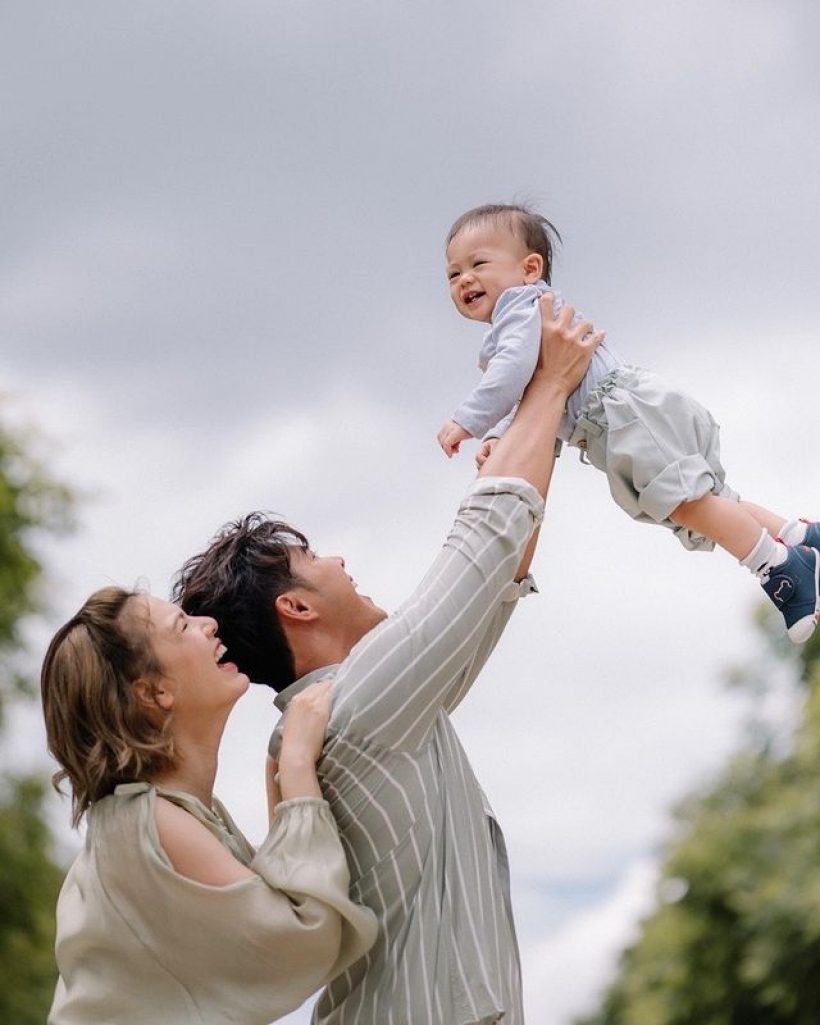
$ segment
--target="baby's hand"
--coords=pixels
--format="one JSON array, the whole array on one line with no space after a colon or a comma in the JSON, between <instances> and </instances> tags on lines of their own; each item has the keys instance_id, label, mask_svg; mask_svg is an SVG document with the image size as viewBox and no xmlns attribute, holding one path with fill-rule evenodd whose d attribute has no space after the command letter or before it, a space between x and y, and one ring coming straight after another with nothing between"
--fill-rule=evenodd
<instances>
[{"instance_id":1,"label":"baby's hand","mask_svg":"<svg viewBox=\"0 0 820 1025\"><path fill-rule=\"evenodd\" d=\"M481 469L484 464L499 440L498 438L487 438L481 445L475 459L477 469Z\"/></svg>"},{"instance_id":2,"label":"baby's hand","mask_svg":"<svg viewBox=\"0 0 820 1025\"><path fill-rule=\"evenodd\" d=\"M440 445L447 457L451 458L454 454L458 453L461 442L473 438L471 434L454 421L448 420L438 433L437 438Z\"/></svg>"}]
</instances>

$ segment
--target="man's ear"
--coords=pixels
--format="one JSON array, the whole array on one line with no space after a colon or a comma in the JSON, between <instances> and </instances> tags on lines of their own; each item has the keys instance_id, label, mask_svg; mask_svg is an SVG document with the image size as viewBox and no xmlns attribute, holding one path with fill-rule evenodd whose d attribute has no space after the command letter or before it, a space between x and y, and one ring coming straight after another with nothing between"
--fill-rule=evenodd
<instances>
[{"instance_id":1,"label":"man's ear","mask_svg":"<svg viewBox=\"0 0 820 1025\"><path fill-rule=\"evenodd\" d=\"M300 622L305 623L315 620L318 616L310 601L309 596L302 589L284 592L275 599L274 608L277 614L284 620L292 624Z\"/></svg>"},{"instance_id":2,"label":"man's ear","mask_svg":"<svg viewBox=\"0 0 820 1025\"><path fill-rule=\"evenodd\" d=\"M528 254L523 263L523 268L525 272L525 279L526 283L534 283L542 278L544 267L544 262L543 258L540 254L532 252Z\"/></svg>"},{"instance_id":3,"label":"man's ear","mask_svg":"<svg viewBox=\"0 0 820 1025\"><path fill-rule=\"evenodd\" d=\"M173 692L168 687L164 686L162 680L152 680L140 677L131 685L137 700L146 710L155 711L160 710L164 712L170 712L173 706L174 700Z\"/></svg>"}]
</instances>

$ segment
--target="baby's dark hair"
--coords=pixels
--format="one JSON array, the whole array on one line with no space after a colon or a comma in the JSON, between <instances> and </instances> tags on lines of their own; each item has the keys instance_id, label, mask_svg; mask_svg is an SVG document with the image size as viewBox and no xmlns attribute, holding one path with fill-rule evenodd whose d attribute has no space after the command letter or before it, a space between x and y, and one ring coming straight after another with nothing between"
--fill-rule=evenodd
<instances>
[{"instance_id":1,"label":"baby's dark hair","mask_svg":"<svg viewBox=\"0 0 820 1025\"><path fill-rule=\"evenodd\" d=\"M543 261L542 278L547 284L551 283L553 252L555 244L561 242L561 237L556 227L546 218L525 205L487 204L472 209L461 215L450 228L446 240L446 247L450 244L457 234L466 227L490 221L494 222L511 232L524 244L528 251L540 254Z\"/></svg>"}]
</instances>

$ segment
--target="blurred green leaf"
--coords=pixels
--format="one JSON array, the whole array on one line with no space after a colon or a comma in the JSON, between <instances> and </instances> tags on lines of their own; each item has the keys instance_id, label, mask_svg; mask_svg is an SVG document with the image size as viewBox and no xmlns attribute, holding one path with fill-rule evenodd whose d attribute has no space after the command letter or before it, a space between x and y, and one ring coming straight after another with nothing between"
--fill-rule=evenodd
<instances>
[{"instance_id":1,"label":"blurred green leaf","mask_svg":"<svg viewBox=\"0 0 820 1025\"><path fill-rule=\"evenodd\" d=\"M42 1025L46 1018L57 977L53 953L55 903L63 873L53 860L51 837L43 807L46 784L42 779L0 774L0 1022L12 1025ZM48 607L43 592L44 574L37 547L45 536L71 529L72 495L65 486L52 480L33 454L37 448L35 436L0 426L0 731L4 712L12 702L31 700L36 693L36 684L24 670L23 629L27 621Z\"/></svg>"},{"instance_id":2,"label":"blurred green leaf","mask_svg":"<svg viewBox=\"0 0 820 1025\"><path fill-rule=\"evenodd\" d=\"M747 665L731 671L731 683L746 686L753 698L766 690L770 674L787 672L804 696L801 718L789 748L776 752L762 744L735 755L711 787L682 801L675 813L675 829L666 847L659 893L679 893L679 899L662 903L641 925L638 941L622 954L618 973L595 1014L576 1021L576 1025L816 1025L820 1020L820 635L801 649L795 649L773 627L767 611L756 617L761 634L761 653Z\"/></svg>"}]
</instances>

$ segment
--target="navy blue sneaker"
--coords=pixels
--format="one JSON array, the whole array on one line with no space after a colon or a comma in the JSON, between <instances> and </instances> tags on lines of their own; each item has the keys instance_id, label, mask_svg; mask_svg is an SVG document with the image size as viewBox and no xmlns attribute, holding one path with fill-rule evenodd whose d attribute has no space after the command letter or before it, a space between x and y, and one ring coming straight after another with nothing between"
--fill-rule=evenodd
<instances>
[{"instance_id":1,"label":"navy blue sneaker","mask_svg":"<svg viewBox=\"0 0 820 1025\"><path fill-rule=\"evenodd\" d=\"M787 548L787 560L771 570L768 578L762 581L762 588L784 617L789 637L794 643L802 644L810 638L820 618L820 553L812 547L802 545Z\"/></svg>"}]
</instances>

